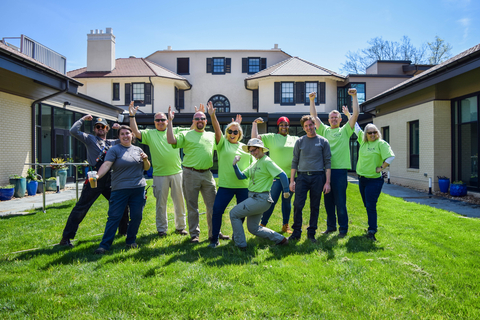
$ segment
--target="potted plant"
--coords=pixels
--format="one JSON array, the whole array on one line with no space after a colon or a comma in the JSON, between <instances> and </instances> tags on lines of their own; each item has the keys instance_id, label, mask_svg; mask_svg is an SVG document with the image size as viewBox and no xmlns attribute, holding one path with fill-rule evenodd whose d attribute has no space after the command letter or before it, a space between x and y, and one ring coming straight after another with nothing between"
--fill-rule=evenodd
<instances>
[{"instance_id":1,"label":"potted plant","mask_svg":"<svg viewBox=\"0 0 480 320\"><path fill-rule=\"evenodd\" d=\"M50 166L52 169L52 177L59 176L60 180L60 189L64 189L66 184L67 172L67 170L68 166L64 164L70 159L65 160L62 158L52 158L52 162Z\"/></svg>"},{"instance_id":2,"label":"potted plant","mask_svg":"<svg viewBox=\"0 0 480 320\"><path fill-rule=\"evenodd\" d=\"M467 195L467 185L461 181L455 181L451 184L450 189L450 195L457 197L459 197Z\"/></svg>"},{"instance_id":3,"label":"potted plant","mask_svg":"<svg viewBox=\"0 0 480 320\"><path fill-rule=\"evenodd\" d=\"M56 191L56 177L51 177L47 179L46 178L45 185L46 191Z\"/></svg>"},{"instance_id":4,"label":"potted plant","mask_svg":"<svg viewBox=\"0 0 480 320\"><path fill-rule=\"evenodd\" d=\"M27 178L26 176L27 182L27 194L30 196L36 195L38 187L37 175L34 168L29 168L27 171Z\"/></svg>"},{"instance_id":5,"label":"potted plant","mask_svg":"<svg viewBox=\"0 0 480 320\"><path fill-rule=\"evenodd\" d=\"M14 196L18 198L21 198L25 196L26 188L26 178L19 175L11 175L9 181L10 179L10 184L14 185L15 187Z\"/></svg>"},{"instance_id":6,"label":"potted plant","mask_svg":"<svg viewBox=\"0 0 480 320\"><path fill-rule=\"evenodd\" d=\"M449 188L450 182L449 178L448 178L444 176L437 176L438 180L438 184L439 186L440 192L445 193L447 193Z\"/></svg>"},{"instance_id":7,"label":"potted plant","mask_svg":"<svg viewBox=\"0 0 480 320\"><path fill-rule=\"evenodd\" d=\"M0 187L0 201L4 201L11 200L14 194L15 186L10 184L11 185L1 186Z\"/></svg>"}]
</instances>

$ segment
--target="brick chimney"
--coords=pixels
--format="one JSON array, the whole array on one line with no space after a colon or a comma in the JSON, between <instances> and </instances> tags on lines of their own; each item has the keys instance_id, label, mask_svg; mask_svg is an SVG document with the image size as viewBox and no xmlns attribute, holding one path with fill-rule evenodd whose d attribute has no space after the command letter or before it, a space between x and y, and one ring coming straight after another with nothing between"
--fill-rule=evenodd
<instances>
[{"instance_id":1,"label":"brick chimney","mask_svg":"<svg viewBox=\"0 0 480 320\"><path fill-rule=\"evenodd\" d=\"M115 67L115 37L112 32L112 28L106 28L106 32L104 34L102 30L91 30L87 37L88 48L87 49L87 71L112 71Z\"/></svg>"}]
</instances>

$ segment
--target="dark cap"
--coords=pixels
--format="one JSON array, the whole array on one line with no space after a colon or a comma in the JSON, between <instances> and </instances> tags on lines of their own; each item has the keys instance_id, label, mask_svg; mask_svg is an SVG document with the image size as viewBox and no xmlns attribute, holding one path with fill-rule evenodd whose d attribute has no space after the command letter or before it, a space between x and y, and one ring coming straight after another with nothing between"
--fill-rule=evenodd
<instances>
[{"instance_id":1,"label":"dark cap","mask_svg":"<svg viewBox=\"0 0 480 320\"><path fill-rule=\"evenodd\" d=\"M94 121L96 121L94 125L98 124L99 123L105 125L103 126L108 126L108 124L106 120L102 118L96 118L96 120Z\"/></svg>"}]
</instances>

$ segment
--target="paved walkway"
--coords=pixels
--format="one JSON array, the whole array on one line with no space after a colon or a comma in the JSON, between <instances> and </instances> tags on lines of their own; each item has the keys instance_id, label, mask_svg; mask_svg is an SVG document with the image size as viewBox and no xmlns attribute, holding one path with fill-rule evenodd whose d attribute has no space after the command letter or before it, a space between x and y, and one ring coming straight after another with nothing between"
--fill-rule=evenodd
<instances>
[{"instance_id":1,"label":"paved walkway","mask_svg":"<svg viewBox=\"0 0 480 320\"><path fill-rule=\"evenodd\" d=\"M462 216L480 218L480 206L471 204L456 200L452 200L441 197L430 195L426 192L421 192L401 186L385 183L383 187L382 192L396 197L400 197L407 201L426 205L454 212ZM27 211L34 209L40 211L42 210L43 201L42 194L37 194L36 196L26 197L18 199L17 198L7 201L0 201L0 216L25 215ZM68 200L75 199L76 195L75 184L67 184L67 189L58 193L46 193L46 206L56 203L59 203ZM348 176L349 182L358 184L358 180L354 177ZM80 197L82 184L79 184L79 195Z\"/></svg>"}]
</instances>

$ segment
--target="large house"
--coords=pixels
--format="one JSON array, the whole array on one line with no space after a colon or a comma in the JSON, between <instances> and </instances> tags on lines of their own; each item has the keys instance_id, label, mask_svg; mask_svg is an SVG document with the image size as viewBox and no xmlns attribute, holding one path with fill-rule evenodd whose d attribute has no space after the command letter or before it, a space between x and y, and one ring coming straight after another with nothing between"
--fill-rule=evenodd
<instances>
[{"instance_id":1,"label":"large house","mask_svg":"<svg viewBox=\"0 0 480 320\"><path fill-rule=\"evenodd\" d=\"M478 153L480 146L479 118L480 104L480 44L479 44L438 65L431 68L369 99L361 105L361 110L374 115L373 121L390 143L397 157L391 167L391 179L401 184L427 190L431 177L434 190L438 190L438 176L446 176L452 181L461 181L467 184L469 191L480 191L478 176Z\"/></svg>"}]
</instances>

